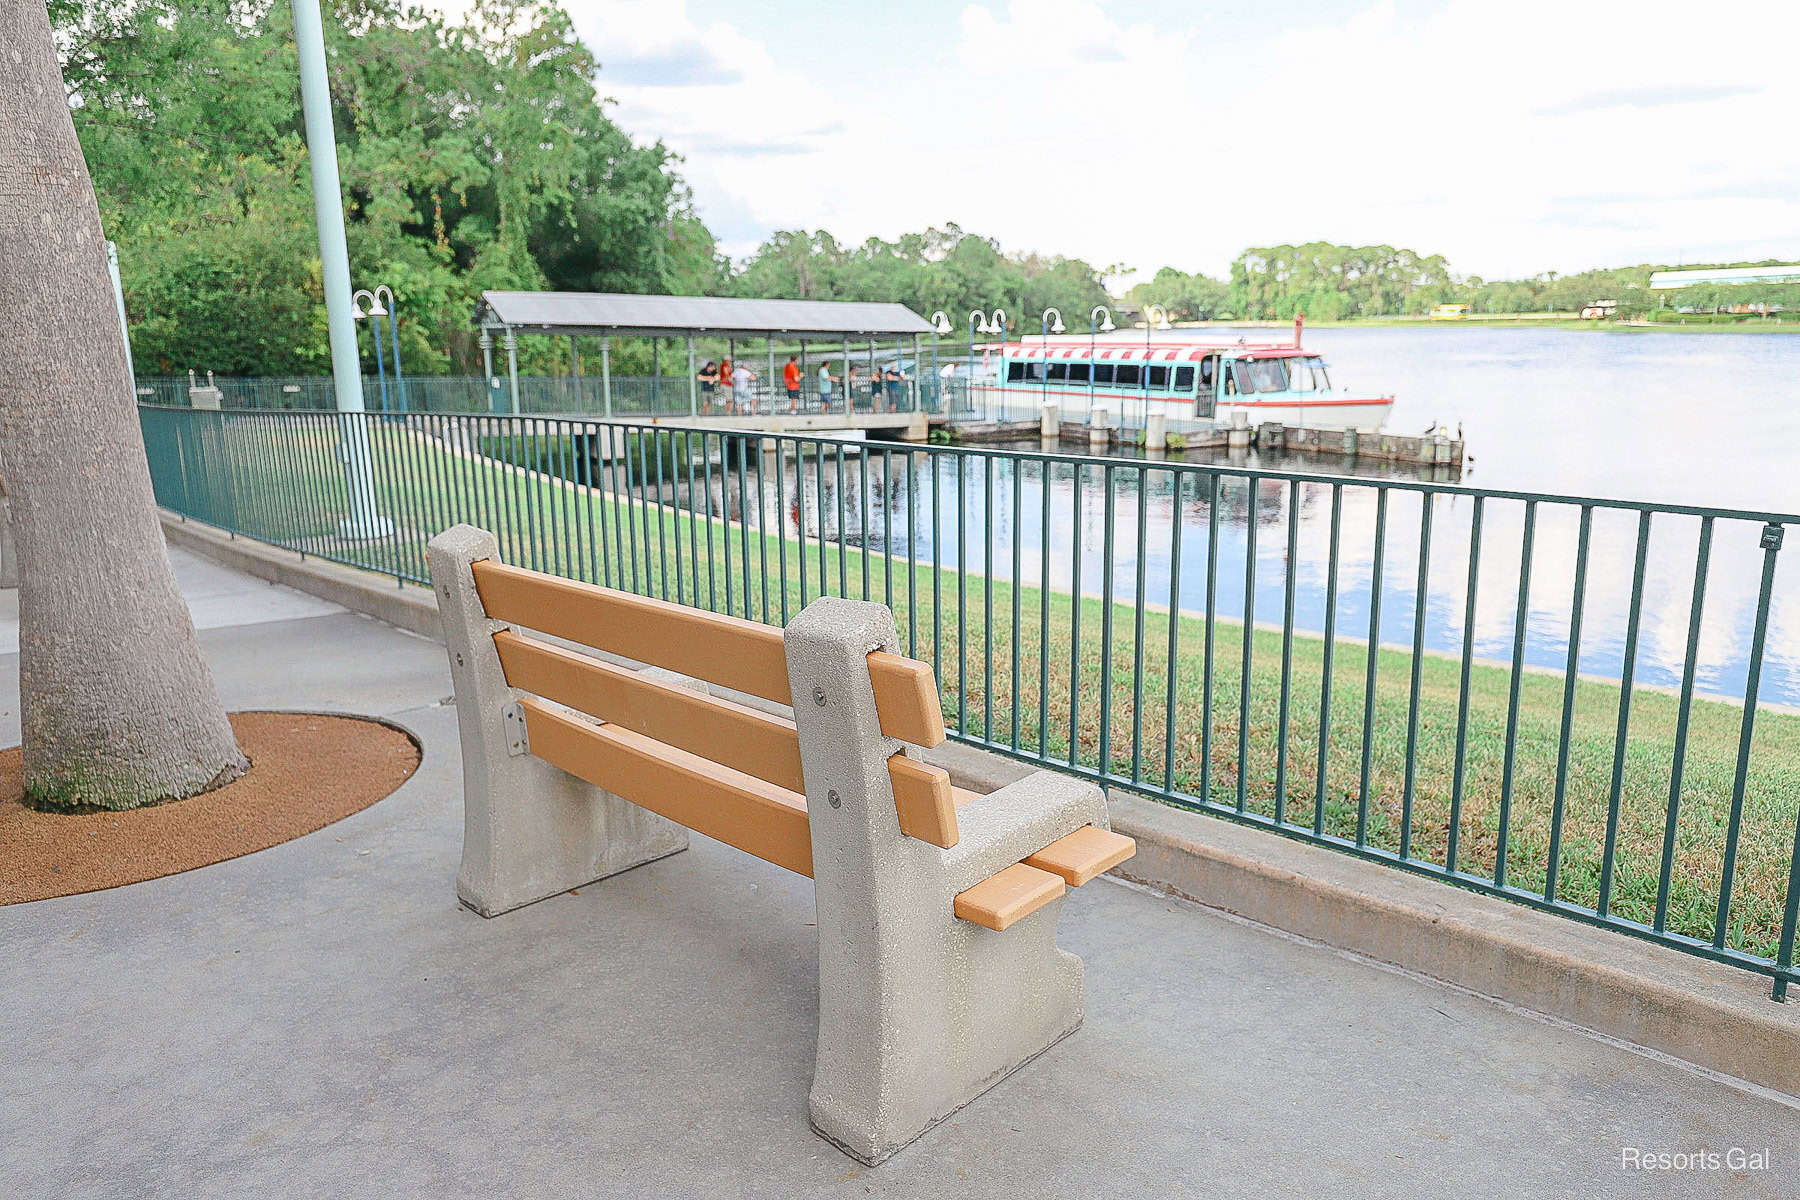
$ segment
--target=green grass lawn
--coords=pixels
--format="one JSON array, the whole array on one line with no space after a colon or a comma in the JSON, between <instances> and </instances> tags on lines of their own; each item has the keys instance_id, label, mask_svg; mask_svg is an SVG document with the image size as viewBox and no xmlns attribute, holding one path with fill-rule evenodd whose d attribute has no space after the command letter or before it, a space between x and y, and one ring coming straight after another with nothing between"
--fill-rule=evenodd
<instances>
[{"instance_id":1,"label":"green grass lawn","mask_svg":"<svg viewBox=\"0 0 1800 1200\"><path fill-rule=\"evenodd\" d=\"M903 648L936 665L947 722L970 737L1011 744L1063 763L1074 761L1165 790L1310 828L1399 854L1407 816L1406 767L1413 658L1407 650L1380 649L1368 729L1364 724L1367 647L1340 639L1332 659L1330 720L1323 787L1318 772L1325 641L1295 635L1288 689L1285 773L1281 765L1282 635L1252 632L1246 722L1242 624L1222 619L1214 627L1209 727L1205 620L1184 615L1176 622L1171 715L1169 616L1113 604L1110 660L1103 653L1104 603L897 559L808 535L803 542L749 527L568 483L542 471L576 474L566 442L491 443L485 448L537 470L457 451L394 424L371 426L379 507L395 521L395 533L377 541L347 542L334 532L345 508L334 426L284 434L284 454L267 454L246 431L226 427L239 495L290 497L292 505L238 506L240 532L420 579L425 575L424 541L458 520L494 530L508 562L780 624L822 589L891 606ZM1800 715L1762 712L1753 738L1727 944L1762 957L1775 956L1800 789ZM1732 796L1741 705L1695 700L1671 868L1667 929L1711 940ZM1648 924L1658 896L1677 710L1674 696L1644 688L1634 691L1616 835L1611 911ZM1599 898L1621 689L1605 682L1576 682L1557 868L1557 897L1592 908ZM1522 675L1513 784L1506 825L1506 884L1542 893L1550 857L1564 692L1560 676ZM1457 870L1494 879L1500 842L1509 670L1480 664L1470 674L1464 793L1456 818ZM1460 662L1431 654L1421 659L1416 767L1406 851L1414 858L1444 865L1451 837ZM1048 663L1048 703L1041 708L1040 652ZM687 468L665 444L664 475ZM771 489L777 472L771 457L761 467ZM1016 603L1019 675L1012 671ZM1369 747L1367 792L1362 787L1364 739Z\"/></svg>"}]
</instances>

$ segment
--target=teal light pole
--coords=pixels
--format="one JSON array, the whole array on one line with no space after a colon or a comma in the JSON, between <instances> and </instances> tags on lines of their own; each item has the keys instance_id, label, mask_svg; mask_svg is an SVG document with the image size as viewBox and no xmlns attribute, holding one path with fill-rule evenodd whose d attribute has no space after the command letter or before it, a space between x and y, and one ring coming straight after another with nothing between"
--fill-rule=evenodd
<instances>
[{"instance_id":1,"label":"teal light pole","mask_svg":"<svg viewBox=\"0 0 1800 1200\"><path fill-rule=\"evenodd\" d=\"M321 14L318 0L292 0L305 129L308 147L327 313L336 405L340 415L340 456L345 469L349 513L340 526L345 537L372 538L386 535L393 527L376 511L368 431L360 415L365 411L352 303L337 154L331 112Z\"/></svg>"}]
</instances>

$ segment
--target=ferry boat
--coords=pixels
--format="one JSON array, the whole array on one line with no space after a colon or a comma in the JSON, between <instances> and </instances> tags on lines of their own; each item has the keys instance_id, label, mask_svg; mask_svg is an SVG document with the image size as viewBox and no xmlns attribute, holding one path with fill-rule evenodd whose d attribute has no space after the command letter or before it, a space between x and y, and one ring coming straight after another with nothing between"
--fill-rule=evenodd
<instances>
[{"instance_id":1,"label":"ferry boat","mask_svg":"<svg viewBox=\"0 0 1800 1200\"><path fill-rule=\"evenodd\" d=\"M1298 427L1379 431L1394 405L1394 396L1351 392L1333 386L1323 356L1294 344L1157 340L1151 343L1080 338L987 345L970 384L970 402L1018 419L1034 417L1044 403L1056 403L1068 419L1087 420L1091 412L1105 410L1118 425L1139 425L1147 412L1163 412L1172 431L1200 424L1230 423L1240 411L1251 426L1273 421Z\"/></svg>"}]
</instances>

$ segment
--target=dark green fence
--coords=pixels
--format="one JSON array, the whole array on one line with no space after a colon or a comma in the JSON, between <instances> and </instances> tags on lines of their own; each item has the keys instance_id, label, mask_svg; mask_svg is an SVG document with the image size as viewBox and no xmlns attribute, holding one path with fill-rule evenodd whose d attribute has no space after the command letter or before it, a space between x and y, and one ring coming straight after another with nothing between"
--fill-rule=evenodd
<instances>
[{"instance_id":1,"label":"dark green fence","mask_svg":"<svg viewBox=\"0 0 1800 1200\"><path fill-rule=\"evenodd\" d=\"M706 393L683 377L616 377L520 376L518 383L518 413L628 417L725 414L745 407L724 388ZM508 377L407 377L398 381L391 376L363 378L364 403L367 410L388 413L512 414L512 383ZM224 409L328 411L336 407L333 379L322 377L219 377L199 380L220 389ZM971 412L966 381L924 378L872 384L864 374L847 392L854 412L894 411ZM846 387L841 379L828 397L820 395L816 378L809 375L797 399L759 373L747 403L757 413L844 411ZM190 382L187 377L138 377L136 390L141 404L188 407Z\"/></svg>"},{"instance_id":2,"label":"dark green fence","mask_svg":"<svg viewBox=\"0 0 1800 1200\"><path fill-rule=\"evenodd\" d=\"M507 562L780 625L819 594L869 598L893 608L906 650L936 667L948 724L958 740L1771 976L1778 999L1792 981L1800 882L1800 620L1780 600L1800 594L1779 551L1797 516L1182 463L874 443L542 417L194 410L146 405L141 419L158 502L182 515L298 551L425 584L427 539L457 521L493 530Z\"/></svg>"}]
</instances>

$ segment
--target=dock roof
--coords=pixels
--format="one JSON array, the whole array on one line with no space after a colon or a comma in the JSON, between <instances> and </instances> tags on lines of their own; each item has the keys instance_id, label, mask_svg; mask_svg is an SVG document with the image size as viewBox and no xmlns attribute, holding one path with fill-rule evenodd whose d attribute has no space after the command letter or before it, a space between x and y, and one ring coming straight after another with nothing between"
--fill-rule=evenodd
<instances>
[{"instance_id":1,"label":"dock roof","mask_svg":"<svg viewBox=\"0 0 1800 1200\"><path fill-rule=\"evenodd\" d=\"M870 337L930 334L931 324L899 303L706 297L600 293L485 291L476 314L476 325L495 330L510 328L515 334L681 336L693 335Z\"/></svg>"}]
</instances>

